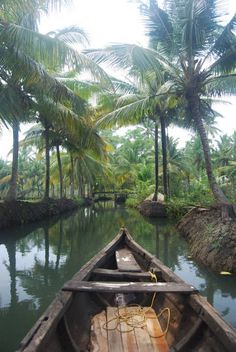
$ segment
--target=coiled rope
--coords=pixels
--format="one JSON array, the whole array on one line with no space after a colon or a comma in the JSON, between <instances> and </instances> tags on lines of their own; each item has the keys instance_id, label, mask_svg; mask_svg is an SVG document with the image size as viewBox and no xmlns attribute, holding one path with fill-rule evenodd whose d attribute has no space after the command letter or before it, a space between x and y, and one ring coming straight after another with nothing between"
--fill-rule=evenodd
<instances>
[{"instance_id":1,"label":"coiled rope","mask_svg":"<svg viewBox=\"0 0 236 352\"><path fill-rule=\"evenodd\" d=\"M126 307L117 307L117 311L115 313L115 317L107 321L103 326L104 329L109 330L117 330L122 333L127 333L132 331L136 328L141 328L145 327L150 337L155 338L160 338L166 335L168 331L170 322L170 309L167 307L165 308L157 315L157 318L161 317L167 311L167 321L166 328L163 333L157 336L154 336L150 334L147 328L147 319L155 319L156 317L148 317L148 313L152 308L157 294L155 291L151 301L151 305L148 307L143 307L139 305L129 305ZM158 283L157 282L157 278L155 274L149 271L151 281ZM114 327L109 326L113 322L115 322Z\"/></svg>"}]
</instances>

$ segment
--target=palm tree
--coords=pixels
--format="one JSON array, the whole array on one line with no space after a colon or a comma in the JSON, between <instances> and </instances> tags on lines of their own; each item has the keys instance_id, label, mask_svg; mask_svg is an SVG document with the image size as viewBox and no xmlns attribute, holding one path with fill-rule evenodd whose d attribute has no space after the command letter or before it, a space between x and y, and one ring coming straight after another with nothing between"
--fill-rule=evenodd
<instances>
[{"instance_id":1,"label":"palm tree","mask_svg":"<svg viewBox=\"0 0 236 352\"><path fill-rule=\"evenodd\" d=\"M171 99L165 97L167 87L161 84L165 80L161 73L146 73L142 72L142 67L137 67L136 57L130 51L129 63L132 68L131 71L135 70L136 78L139 84L131 86L130 82L128 86L130 90L126 89L127 91L123 96L119 97L118 101L113 111L104 116L104 114L98 122L98 126L104 126L113 124L126 125L131 123L135 124L149 120L155 125L155 190L153 200L157 200L158 188L159 188L158 177L158 134L159 126L160 124L162 149L163 185L164 195L168 197L167 155L167 143L166 128L169 123L168 115L174 115L177 111L178 99Z\"/></svg>"},{"instance_id":2,"label":"palm tree","mask_svg":"<svg viewBox=\"0 0 236 352\"><path fill-rule=\"evenodd\" d=\"M46 166L45 187L44 198L49 199L50 177L50 150L56 149L58 168L56 168L59 173L60 198L62 198L64 188L62 170L62 165L64 165L64 171L70 174L70 178L71 180L75 178L75 169L77 169L77 178L89 180L93 180L101 169L105 166L106 150L106 144L103 140L97 133L93 126L87 120L87 124L81 124L80 120L73 119L69 114L67 117L66 122L63 114L61 117L58 110L57 119L51 116L52 120L47 116L46 120L41 119L41 124L39 123L35 126L32 127L27 131L25 139L22 143L22 145L34 145L40 150L44 149ZM67 150L67 155L63 155L63 159L61 160L59 149L61 145L66 152ZM68 169L68 163L72 166ZM72 165L71 164L71 157L73 158Z\"/></svg>"},{"instance_id":3,"label":"palm tree","mask_svg":"<svg viewBox=\"0 0 236 352\"><path fill-rule=\"evenodd\" d=\"M49 9L59 7L68 1L62 0L36 0L33 2L29 0L20 1L16 3L9 1L9 12L4 11L5 6L5 2L0 3L1 14L0 25L1 61L0 79L1 77L0 89L1 93L0 119L10 124L14 124L14 155L12 171L13 172L7 197L8 201L16 199L17 170L17 153L18 139L17 124L21 123L23 115L28 115L28 110L37 111L38 104L41 100L42 93L47 94L54 103L59 102L65 106L69 106L76 111L77 114L81 114L82 99L77 96L68 88L53 77L55 71L63 70L66 66L72 68L78 72L85 69L89 70L89 72L102 82L107 82L109 81L104 71L88 58L74 49L71 44L85 42L87 39L84 31L77 27L66 28L60 31L48 33L48 35L43 35L38 32L38 25L41 12L49 13ZM14 94L9 94L10 89ZM14 102L13 96L17 98Z\"/></svg>"},{"instance_id":4,"label":"palm tree","mask_svg":"<svg viewBox=\"0 0 236 352\"><path fill-rule=\"evenodd\" d=\"M160 63L167 78L164 84L168 89L168 95L184 97L186 114L190 119L192 124L199 134L204 154L206 170L210 187L217 203L221 205L223 209L227 209L226 213L233 215L232 206L218 185L213 172L209 145L205 127L206 120L212 110L205 98L217 95L236 93L236 53L234 49L236 42L236 37L233 30L236 23L236 13L224 27L220 26L219 22L223 15L220 1L212 0L201 1L193 0L165 0L165 11L160 9L156 3L152 1L152 13L147 6L145 11L149 12L149 33L152 33L156 43L156 50L143 48L136 45L114 45L102 51L97 50L91 53L91 57L96 58L98 62L108 62L115 66L126 68L130 66L130 54L134 57L137 64L147 72L153 71L159 73Z\"/></svg>"},{"instance_id":5,"label":"palm tree","mask_svg":"<svg viewBox=\"0 0 236 352\"><path fill-rule=\"evenodd\" d=\"M27 121L30 115L30 111L32 104L28 96L21 89L20 83L16 81L12 77L4 86L1 91L1 99L0 118L5 125L9 127L10 126L12 127L13 135L13 154L12 167L11 178L9 182L9 189L5 198L6 201L16 200L17 187L18 169L18 159L19 141L19 137L20 121ZM3 74L4 78L6 79L6 74Z\"/></svg>"},{"instance_id":6,"label":"palm tree","mask_svg":"<svg viewBox=\"0 0 236 352\"><path fill-rule=\"evenodd\" d=\"M230 183L231 179L232 171L235 167L234 162L234 152L233 143L232 137L226 136L228 135L224 135L220 137L220 138L217 142L216 147L214 150L214 162L216 169L217 167L217 172L220 177L221 183L224 184Z\"/></svg>"},{"instance_id":7,"label":"palm tree","mask_svg":"<svg viewBox=\"0 0 236 352\"><path fill-rule=\"evenodd\" d=\"M186 112L191 119L193 125L199 133L204 154L206 170L210 187L217 202L223 204L229 204L229 202L217 183L213 172L209 144L204 122L209 114L212 110L204 98L206 96L210 97L215 95L228 94L236 94L235 83L236 54L234 48L236 41L236 37L233 31L236 20L236 15L234 15L227 25L223 27L219 25L219 21L223 14L219 1L208 1L200 2L195 0L181 1L166 0L165 11L161 10L154 0L150 0L149 7L146 7L149 34L153 39L156 44L156 48L161 50L165 57L158 57L167 67L167 71L174 88L178 93L184 95L186 102ZM170 60L176 64L176 68L173 67ZM231 210L233 216L233 207Z\"/></svg>"}]
</instances>

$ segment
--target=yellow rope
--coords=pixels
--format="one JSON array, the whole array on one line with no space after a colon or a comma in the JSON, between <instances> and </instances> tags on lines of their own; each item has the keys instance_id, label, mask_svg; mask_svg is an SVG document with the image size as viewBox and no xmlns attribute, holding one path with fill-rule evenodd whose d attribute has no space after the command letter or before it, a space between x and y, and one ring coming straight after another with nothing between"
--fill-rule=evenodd
<instances>
[{"instance_id":1,"label":"yellow rope","mask_svg":"<svg viewBox=\"0 0 236 352\"><path fill-rule=\"evenodd\" d=\"M153 282L157 283L157 277L153 272L149 271L151 281L155 281ZM153 295L150 307L148 308L152 308L156 297L156 291Z\"/></svg>"},{"instance_id":2,"label":"yellow rope","mask_svg":"<svg viewBox=\"0 0 236 352\"><path fill-rule=\"evenodd\" d=\"M169 328L170 320L170 308L165 308L157 315L158 319L164 312L167 312L167 324L166 328L162 334L157 336L152 336L149 332L147 328L147 313L153 306L156 296L156 291L153 295L150 306L145 308L138 305L129 305L126 307L117 307L117 311L115 313L115 317L107 321L103 326L104 329L109 330L116 330L116 329L120 332L124 333L133 331L136 328L140 328L145 327L147 330L150 337L155 338L159 338L165 336ZM155 274L149 271L151 281L157 282L157 278ZM115 327L109 327L108 325L115 320ZM127 329L122 329L122 324L126 324ZM127 307L134 308L133 310L129 309L127 312ZM155 319L154 317L150 319Z\"/></svg>"}]
</instances>

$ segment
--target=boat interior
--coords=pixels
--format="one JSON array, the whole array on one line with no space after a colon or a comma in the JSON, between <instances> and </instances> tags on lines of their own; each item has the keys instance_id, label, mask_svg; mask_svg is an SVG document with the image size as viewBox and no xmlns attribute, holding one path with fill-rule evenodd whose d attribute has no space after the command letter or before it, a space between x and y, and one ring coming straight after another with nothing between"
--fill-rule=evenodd
<instances>
[{"instance_id":1,"label":"boat interior","mask_svg":"<svg viewBox=\"0 0 236 352\"><path fill-rule=\"evenodd\" d=\"M52 326L44 336L37 351L43 352L56 351L100 351L104 352L139 351L197 351L218 351L230 351L230 345L225 347L225 338L212 316L215 312L208 311L210 306L202 297L203 303L199 301L198 295L194 287L183 282L172 271L126 236L121 236L119 241L102 251L63 287L54 304L60 304L60 314L54 313L56 318L52 320Z\"/></svg>"}]
</instances>

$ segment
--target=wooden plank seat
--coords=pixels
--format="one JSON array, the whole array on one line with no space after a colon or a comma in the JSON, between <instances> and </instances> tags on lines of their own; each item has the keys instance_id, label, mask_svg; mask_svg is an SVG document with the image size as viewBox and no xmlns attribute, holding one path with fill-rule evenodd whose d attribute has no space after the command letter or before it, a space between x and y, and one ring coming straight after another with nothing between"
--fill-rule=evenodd
<instances>
[{"instance_id":1,"label":"wooden plank seat","mask_svg":"<svg viewBox=\"0 0 236 352\"><path fill-rule=\"evenodd\" d=\"M109 269L97 268L93 270L93 274L95 274L98 276L111 278L120 279L128 279L133 280L131 279L142 280L146 280L144 279L150 280L151 277L149 272L134 272L120 271L117 269ZM155 275L159 278L161 277L161 271L155 271Z\"/></svg>"},{"instance_id":2,"label":"wooden plank seat","mask_svg":"<svg viewBox=\"0 0 236 352\"><path fill-rule=\"evenodd\" d=\"M117 307L107 307L106 311L103 311L92 318L91 325L91 334L90 343L92 352L98 351L105 352L134 352L138 351L143 352L151 352L155 351L162 352L168 352L169 348L157 317L153 309L145 307L146 313L146 321L142 327L134 327L130 328L124 321L117 325ZM133 314L134 310L134 307L121 308L125 314Z\"/></svg>"},{"instance_id":3,"label":"wooden plank seat","mask_svg":"<svg viewBox=\"0 0 236 352\"><path fill-rule=\"evenodd\" d=\"M193 293L198 291L192 286L184 283L166 282L159 282L155 283L149 282L112 282L92 281L88 282L86 281L82 281L75 283L73 281L66 284L61 290L68 291L73 291L96 292L124 293L137 292L135 293L147 292L145 293L152 292L161 292L170 293L176 292L188 294Z\"/></svg>"},{"instance_id":4,"label":"wooden plank seat","mask_svg":"<svg viewBox=\"0 0 236 352\"><path fill-rule=\"evenodd\" d=\"M125 248L118 250L115 252L117 267L119 271L137 272L141 272L141 268L134 257L130 250L129 250Z\"/></svg>"}]
</instances>

